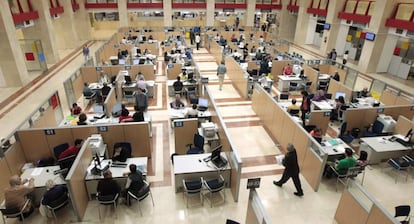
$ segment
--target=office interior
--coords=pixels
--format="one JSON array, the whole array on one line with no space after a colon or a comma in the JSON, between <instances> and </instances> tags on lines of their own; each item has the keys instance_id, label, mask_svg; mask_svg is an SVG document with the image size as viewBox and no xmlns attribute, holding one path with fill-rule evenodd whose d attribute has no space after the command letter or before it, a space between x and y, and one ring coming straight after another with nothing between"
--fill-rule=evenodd
<instances>
[{"instance_id":1,"label":"office interior","mask_svg":"<svg viewBox=\"0 0 414 224\"><path fill-rule=\"evenodd\" d=\"M134 157L147 157L147 177L151 185L154 207L148 198L141 202L142 216L136 203L129 207L120 203L114 216L108 206L103 206L107 212L101 220L98 214L99 203L88 199L84 185L84 166L75 166L65 180L70 189L71 201L66 209L57 212L57 222L99 222L132 223L138 221L153 223L161 221L192 223L225 222L230 219L243 223L268 223L274 222L317 223L363 223L384 220L394 223L394 207L403 204L411 205L412 172L396 172L384 161L367 166L363 182L360 176L346 188L342 185L336 186L336 179L324 179L322 172L329 155L285 109L285 104L295 97L300 102L300 90L290 91L282 88L284 80L279 77L287 63L301 66L310 84L308 91L314 94L325 77L338 71L341 81L328 80L327 94L345 94L347 103L351 103L356 93L367 86L374 99L380 103L379 107L351 107L343 118L348 123L346 132L358 127L362 132L382 114L388 115L395 121L393 133L404 135L413 127L413 92L410 30L405 27L395 27L395 21L408 20L414 8L411 2L397 1L328 1L321 1L223 2L217 1L195 2L91 1L44 1L29 7L25 1L2 2L1 15L8 42L2 43L5 50L0 61L2 114L0 135L13 144L5 151L1 162L2 170L7 170L1 181L2 190L8 185L8 176L21 173L21 167L28 162L35 163L41 157L52 156L54 146L63 142L71 143L78 137L85 139L96 133L101 134L107 147L107 154L111 156L114 143L121 140L131 142ZM117 49L132 49L133 45L120 44L122 38L130 33L131 29L146 30L159 42L178 35L185 37L185 45L191 49L193 58L191 65L197 81L196 96L208 99L210 120L218 126L219 143L206 142L204 151L209 154L216 144L221 144L230 168L224 203L220 195L211 208L207 197L202 205L192 197L188 208L182 192L178 192L170 155L176 153L184 155L200 124L198 119L171 119L169 104L173 99L169 85L182 70L183 65L177 64L169 68L164 61L162 47L153 43L140 43L141 50L148 48L155 57L153 66L135 64L131 54L124 64L111 65L110 57L116 55ZM114 105L123 101L132 112L134 100L128 99L123 88L124 71L128 71L133 81L140 70L148 81L152 81L153 96L149 98L149 107L145 122L126 124L106 124L107 130L99 130L96 123L82 127L67 125L70 105L75 101L88 113L93 113L93 102L84 99L82 92L84 82L97 83L101 71L116 78L116 85L102 103L109 117ZM218 33L228 39L233 35L255 33L249 46L259 46L257 41L261 35L274 43L267 50L275 57L281 55L283 60L273 62L271 74L273 78L270 90L249 81L239 61L229 54L224 56L227 69L223 90L219 91L216 68L223 58L220 46L212 39ZM284 166L277 164L275 156L285 153L286 144L293 142L298 152L301 179L305 194L302 198L294 196L293 184L289 182L281 189L273 185L271 181L279 179ZM341 122L331 122L323 109L312 111L306 124L320 126L327 139L338 137ZM188 38L187 31L194 26L201 26L202 47L197 51ZM10 12L21 13L19 4L23 11L37 11L39 18L16 24ZM89 164L92 158L86 143L75 163ZM246 189L247 178L261 177L260 187L253 191ZM332 48L336 48L338 56L335 64L325 58ZM27 222L45 222L45 218L36 212L28 218ZM90 59L86 61L82 54L84 44L90 48ZM352 52L346 65L342 66L342 55L347 50ZM289 92L288 100L276 102L273 97ZM357 154L362 142L353 141L350 145ZM249 59L246 64L248 70L257 68L257 64ZM231 30L238 16L242 30ZM368 33L376 34L374 41L361 38ZM43 11L49 8L56 13L46 17ZM347 216L350 211L357 214L352 220ZM365 20L369 15L370 21L363 24L358 18ZM22 51L13 51L13 46L20 46ZM200 6L201 10L191 8L189 4ZM185 104L190 105L190 99L184 96ZM141 9L150 6L155 9L150 11ZM48 31L38 33L39 26ZM55 135L45 135L52 129ZM234 51L238 51L237 46L230 45ZM269 26L262 32L262 24ZM165 45L164 51L173 47Z\"/></svg>"}]
</instances>

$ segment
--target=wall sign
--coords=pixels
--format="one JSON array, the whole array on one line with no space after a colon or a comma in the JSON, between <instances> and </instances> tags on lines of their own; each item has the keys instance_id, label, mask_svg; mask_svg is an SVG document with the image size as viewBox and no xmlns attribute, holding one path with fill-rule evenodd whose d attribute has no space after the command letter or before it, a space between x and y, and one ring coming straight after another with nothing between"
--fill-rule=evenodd
<instances>
[{"instance_id":1,"label":"wall sign","mask_svg":"<svg viewBox=\"0 0 414 224\"><path fill-rule=\"evenodd\" d=\"M330 117L331 113L330 111L326 111L325 113L324 111L324 117Z\"/></svg>"},{"instance_id":2,"label":"wall sign","mask_svg":"<svg viewBox=\"0 0 414 224\"><path fill-rule=\"evenodd\" d=\"M94 68L97 70L95 71L102 71L102 67L99 66L99 67Z\"/></svg>"},{"instance_id":3,"label":"wall sign","mask_svg":"<svg viewBox=\"0 0 414 224\"><path fill-rule=\"evenodd\" d=\"M377 111L377 113L383 113L384 112L384 108L378 108Z\"/></svg>"},{"instance_id":4,"label":"wall sign","mask_svg":"<svg viewBox=\"0 0 414 224\"><path fill-rule=\"evenodd\" d=\"M98 126L97 128L98 132L107 132L108 131L108 127L106 126Z\"/></svg>"},{"instance_id":5,"label":"wall sign","mask_svg":"<svg viewBox=\"0 0 414 224\"><path fill-rule=\"evenodd\" d=\"M125 70L131 70L131 66L130 65L126 65L125 68Z\"/></svg>"},{"instance_id":6,"label":"wall sign","mask_svg":"<svg viewBox=\"0 0 414 224\"><path fill-rule=\"evenodd\" d=\"M174 123L174 127L183 127L183 124L185 124L181 121L175 121Z\"/></svg>"},{"instance_id":7,"label":"wall sign","mask_svg":"<svg viewBox=\"0 0 414 224\"><path fill-rule=\"evenodd\" d=\"M252 189L259 188L260 186L260 182L261 178L249 178L247 181L247 189Z\"/></svg>"},{"instance_id":8,"label":"wall sign","mask_svg":"<svg viewBox=\"0 0 414 224\"><path fill-rule=\"evenodd\" d=\"M44 130L45 134L46 135L55 135L55 129L46 129Z\"/></svg>"}]
</instances>

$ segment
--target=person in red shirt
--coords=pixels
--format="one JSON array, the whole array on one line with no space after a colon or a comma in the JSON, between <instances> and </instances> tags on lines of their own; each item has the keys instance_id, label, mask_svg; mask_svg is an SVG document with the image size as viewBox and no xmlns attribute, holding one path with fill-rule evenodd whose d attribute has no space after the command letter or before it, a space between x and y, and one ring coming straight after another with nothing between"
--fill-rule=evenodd
<instances>
[{"instance_id":1,"label":"person in red shirt","mask_svg":"<svg viewBox=\"0 0 414 224\"><path fill-rule=\"evenodd\" d=\"M122 110L121 113L120 117L119 118L119 122L120 124L123 120L133 118L129 115L129 111L125 109L126 110Z\"/></svg>"},{"instance_id":2,"label":"person in red shirt","mask_svg":"<svg viewBox=\"0 0 414 224\"><path fill-rule=\"evenodd\" d=\"M289 65L291 64L287 64L283 69L283 75L288 76L293 74L293 71L291 66Z\"/></svg>"},{"instance_id":3,"label":"person in red shirt","mask_svg":"<svg viewBox=\"0 0 414 224\"><path fill-rule=\"evenodd\" d=\"M68 148L60 154L58 159L60 160L73 155L77 155L81 148L83 140L81 139L76 139L74 145Z\"/></svg>"},{"instance_id":4,"label":"person in red shirt","mask_svg":"<svg viewBox=\"0 0 414 224\"><path fill-rule=\"evenodd\" d=\"M72 108L70 108L71 115L78 115L82 112L82 108L81 107L76 104L78 103L73 103L72 106Z\"/></svg>"}]
</instances>

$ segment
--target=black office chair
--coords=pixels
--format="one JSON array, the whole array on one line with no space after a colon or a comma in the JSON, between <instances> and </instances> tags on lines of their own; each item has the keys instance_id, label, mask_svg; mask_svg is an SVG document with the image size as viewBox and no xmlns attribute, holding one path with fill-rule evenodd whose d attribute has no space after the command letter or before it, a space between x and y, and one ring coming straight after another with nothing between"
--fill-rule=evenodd
<instances>
[{"instance_id":1,"label":"black office chair","mask_svg":"<svg viewBox=\"0 0 414 224\"><path fill-rule=\"evenodd\" d=\"M127 194L127 202L130 202L131 199L134 199L138 201L138 204L141 215L142 217L142 212L140 203L141 203L142 199L143 201L149 194L151 197L151 198L153 206L154 206L154 202L150 188L150 186L148 182L144 181L145 185L135 194L134 192L128 191Z\"/></svg>"},{"instance_id":2,"label":"black office chair","mask_svg":"<svg viewBox=\"0 0 414 224\"><path fill-rule=\"evenodd\" d=\"M299 116L299 114L300 110L298 109L291 109L289 112L290 115L293 116Z\"/></svg>"},{"instance_id":3,"label":"black office chair","mask_svg":"<svg viewBox=\"0 0 414 224\"><path fill-rule=\"evenodd\" d=\"M57 218L55 212L59 210L69 203L69 198L67 192L60 197L46 205L47 209L50 211L56 221Z\"/></svg>"},{"instance_id":4,"label":"black office chair","mask_svg":"<svg viewBox=\"0 0 414 224\"><path fill-rule=\"evenodd\" d=\"M298 84L299 83L294 82L290 82L289 85L289 91L297 91L298 87L299 87Z\"/></svg>"},{"instance_id":5,"label":"black office chair","mask_svg":"<svg viewBox=\"0 0 414 224\"><path fill-rule=\"evenodd\" d=\"M198 134L194 134L193 140L193 144L190 144L192 143L186 145L188 148L187 154L199 154L204 153L204 137ZM194 143L194 147L192 147L193 145Z\"/></svg>"},{"instance_id":6,"label":"black office chair","mask_svg":"<svg viewBox=\"0 0 414 224\"><path fill-rule=\"evenodd\" d=\"M226 224L241 224L238 222L233 220L227 219L226 222Z\"/></svg>"},{"instance_id":7,"label":"black office chair","mask_svg":"<svg viewBox=\"0 0 414 224\"><path fill-rule=\"evenodd\" d=\"M287 93L282 93L279 95L279 99L282 100L288 100L289 98L289 94Z\"/></svg>"},{"instance_id":8,"label":"black office chair","mask_svg":"<svg viewBox=\"0 0 414 224\"><path fill-rule=\"evenodd\" d=\"M223 192L223 204L225 201L225 193L222 191L225 187L225 183L224 179L222 175L218 175L220 176L217 178L207 180L203 178L202 179L203 184L208 191L208 192L210 196L210 204L212 208L213 202L213 197L212 199L213 194Z\"/></svg>"},{"instance_id":9,"label":"black office chair","mask_svg":"<svg viewBox=\"0 0 414 224\"><path fill-rule=\"evenodd\" d=\"M399 158L392 158L387 161L388 165L389 165L395 170L398 172L405 172L405 179L407 182L408 176L408 171L410 164L410 162L408 161L403 157ZM397 183L398 175L395 175L395 183Z\"/></svg>"},{"instance_id":10,"label":"black office chair","mask_svg":"<svg viewBox=\"0 0 414 224\"><path fill-rule=\"evenodd\" d=\"M23 211L29 206L30 206L30 199L27 199L25 202L25 203L21 209L17 208L0 208L0 210L2 214L3 223L6 223L5 218L20 218L24 223L24 215Z\"/></svg>"},{"instance_id":11,"label":"black office chair","mask_svg":"<svg viewBox=\"0 0 414 224\"><path fill-rule=\"evenodd\" d=\"M68 143L64 143L59 145L58 145L53 148L54 154L56 159L58 159L60 154L68 148L69 148L69 144Z\"/></svg>"},{"instance_id":12,"label":"black office chair","mask_svg":"<svg viewBox=\"0 0 414 224\"><path fill-rule=\"evenodd\" d=\"M384 124L381 122L377 120L376 119L372 127L372 131L368 130L365 131L363 135L365 137L374 137L382 134L383 128L384 128Z\"/></svg>"},{"instance_id":13,"label":"black office chair","mask_svg":"<svg viewBox=\"0 0 414 224\"><path fill-rule=\"evenodd\" d=\"M395 207L395 215L394 217L399 219L400 223L403 224L409 224L410 218L410 205L400 205ZM402 220L401 218L402 216Z\"/></svg>"},{"instance_id":14,"label":"black office chair","mask_svg":"<svg viewBox=\"0 0 414 224\"><path fill-rule=\"evenodd\" d=\"M126 154L126 158L130 158L132 157L131 153L132 155L132 147L130 143L128 142L118 142L114 144L114 148L112 157L114 155L116 147L117 148L122 147L122 151L124 152L121 152Z\"/></svg>"},{"instance_id":15,"label":"black office chair","mask_svg":"<svg viewBox=\"0 0 414 224\"><path fill-rule=\"evenodd\" d=\"M114 195L100 195L98 191L97 195L97 199L99 203L99 204L104 205L113 205L114 209L115 217L117 217L116 210L117 204L117 200L119 196L119 193L118 193ZM101 221L101 215L100 206L98 206L99 217Z\"/></svg>"},{"instance_id":16,"label":"black office chair","mask_svg":"<svg viewBox=\"0 0 414 224\"><path fill-rule=\"evenodd\" d=\"M184 191L183 193L183 197L186 197L186 205L188 209L188 201L189 197L194 196L199 196L201 203L202 206L203 204L203 198L201 193L202 193L203 186L201 178L199 178L192 180L188 180L184 179L182 180Z\"/></svg>"},{"instance_id":17,"label":"black office chair","mask_svg":"<svg viewBox=\"0 0 414 224\"><path fill-rule=\"evenodd\" d=\"M350 143L354 140L354 136L352 136L350 132L345 130L347 130L347 123L345 122L344 121L341 125L340 129L340 133L338 137L346 143Z\"/></svg>"},{"instance_id":18,"label":"black office chair","mask_svg":"<svg viewBox=\"0 0 414 224\"><path fill-rule=\"evenodd\" d=\"M318 86L318 90L325 90L326 91L328 89L329 83L328 81L320 81Z\"/></svg>"},{"instance_id":19,"label":"black office chair","mask_svg":"<svg viewBox=\"0 0 414 224\"><path fill-rule=\"evenodd\" d=\"M328 99L332 99L332 94L330 93L325 93L325 97Z\"/></svg>"}]
</instances>

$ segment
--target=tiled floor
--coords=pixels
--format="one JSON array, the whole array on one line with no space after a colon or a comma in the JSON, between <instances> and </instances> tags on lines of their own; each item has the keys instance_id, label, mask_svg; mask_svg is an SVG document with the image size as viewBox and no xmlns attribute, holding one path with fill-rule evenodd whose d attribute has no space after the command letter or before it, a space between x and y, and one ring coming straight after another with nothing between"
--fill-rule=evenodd
<instances>
[{"instance_id":1,"label":"tiled floor","mask_svg":"<svg viewBox=\"0 0 414 224\"><path fill-rule=\"evenodd\" d=\"M192 201L190 208L186 208L182 193L175 193L169 156L173 152L174 146L173 133L168 124L167 102L169 101L165 84L165 74L163 69L158 69L156 79L156 97L150 100L149 111L152 115L154 135L153 140L153 157L157 160L152 162L154 172L148 177L151 182L155 205L153 208L149 197L142 202L143 217L139 212L137 202L128 207L121 203L116 210L117 217L110 211L109 207L105 208L104 218L99 221L98 210L98 205L95 200L90 202L84 218L84 223L197 223L201 224L224 223L227 217L243 223L246 215L248 192L246 188L246 178L256 176L262 176L261 187L257 190L273 223L334 223L333 218L343 187L336 193L334 179L323 179L318 192L314 192L305 180L301 178L305 196L300 198L293 195L294 187L291 181L281 188L275 187L271 182L281 177L282 167L276 164L274 156L280 153L277 143L273 141L262 127L260 122L250 106L251 102L242 98L227 79L222 91L218 91L218 83L213 69L217 64L209 62L209 66L199 66L203 74L210 74L209 87L226 124L229 128L230 135L236 145L243 160L242 177L239 200L236 204L233 200L230 191L226 189L226 202L210 208L208 199L204 202L204 206L198 205L196 200ZM394 181L395 174L378 166L368 166L364 186L389 212L393 214L393 207L400 204L412 204L414 181L411 174L406 183L400 175L397 185ZM74 222L75 218L69 208L58 212L59 222L64 223ZM202 63L210 59L208 53L204 48L194 52L195 61ZM61 73L69 73L78 67L82 60L81 56L77 56ZM43 223L47 221L37 212L28 219L28 223ZM96 50L98 46L95 42L92 48ZM29 108L25 102L22 109ZM58 82L56 78L49 82ZM3 125L4 116L1 120Z\"/></svg>"}]
</instances>

